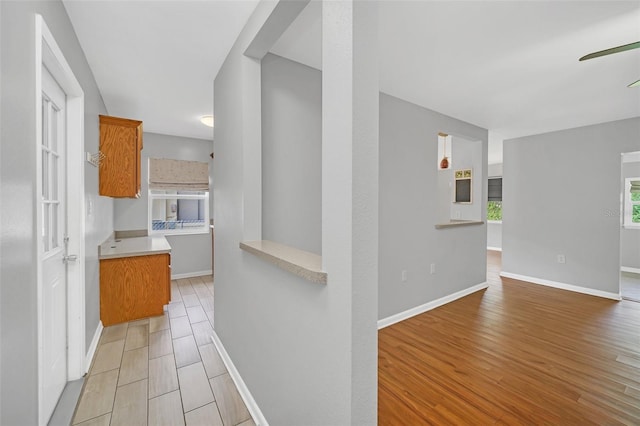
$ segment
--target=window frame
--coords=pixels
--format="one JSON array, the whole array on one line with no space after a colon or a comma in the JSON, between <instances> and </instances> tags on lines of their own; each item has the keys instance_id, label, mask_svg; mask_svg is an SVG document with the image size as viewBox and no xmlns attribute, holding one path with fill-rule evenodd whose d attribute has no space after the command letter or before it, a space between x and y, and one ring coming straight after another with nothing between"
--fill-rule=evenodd
<instances>
[{"instance_id":1,"label":"window frame","mask_svg":"<svg viewBox=\"0 0 640 426\"><path fill-rule=\"evenodd\" d=\"M208 234L210 231L209 201L210 191L195 191L185 190L185 192L202 192L202 194L163 194L153 193L161 191L165 192L168 190L156 189L148 189L148 212L147 227L148 235L163 235L167 236L174 235L187 235ZM153 230L153 204L154 200L169 200L167 199L186 200L203 200L204 204L204 222L202 226L177 229L167 229ZM180 193L180 190L175 191Z\"/></svg>"},{"instance_id":2,"label":"window frame","mask_svg":"<svg viewBox=\"0 0 640 426\"><path fill-rule=\"evenodd\" d=\"M640 177L631 177L625 179L623 202L624 206L623 227L627 229L636 229L640 230L640 223L632 222L632 214L634 206L640 206L640 201L632 201L631 184L632 181L640 181Z\"/></svg>"}]
</instances>

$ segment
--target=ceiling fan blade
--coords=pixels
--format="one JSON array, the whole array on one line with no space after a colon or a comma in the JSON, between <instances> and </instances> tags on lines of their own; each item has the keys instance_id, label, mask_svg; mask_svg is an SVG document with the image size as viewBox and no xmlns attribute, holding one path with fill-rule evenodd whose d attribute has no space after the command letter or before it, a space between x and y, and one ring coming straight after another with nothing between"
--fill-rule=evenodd
<instances>
[{"instance_id":1,"label":"ceiling fan blade","mask_svg":"<svg viewBox=\"0 0 640 426\"><path fill-rule=\"evenodd\" d=\"M621 52L634 49L640 48L640 41L631 43L624 45L603 50L588 54L580 58L579 61L591 59L603 56Z\"/></svg>"},{"instance_id":2,"label":"ceiling fan blade","mask_svg":"<svg viewBox=\"0 0 640 426\"><path fill-rule=\"evenodd\" d=\"M640 80L638 80L628 85L627 87L631 88L636 87L640 87Z\"/></svg>"}]
</instances>

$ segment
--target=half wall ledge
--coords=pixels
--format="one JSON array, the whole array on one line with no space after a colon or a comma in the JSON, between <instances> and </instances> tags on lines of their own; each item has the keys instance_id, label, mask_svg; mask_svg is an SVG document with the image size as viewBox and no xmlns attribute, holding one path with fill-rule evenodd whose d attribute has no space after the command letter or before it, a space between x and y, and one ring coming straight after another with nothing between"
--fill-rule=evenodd
<instances>
[{"instance_id":1,"label":"half wall ledge","mask_svg":"<svg viewBox=\"0 0 640 426\"><path fill-rule=\"evenodd\" d=\"M322 257L316 254L298 249L282 244L266 240L252 241L240 242L239 247L244 250L273 264L284 270L316 283L327 284L327 273L322 270Z\"/></svg>"},{"instance_id":2,"label":"half wall ledge","mask_svg":"<svg viewBox=\"0 0 640 426\"><path fill-rule=\"evenodd\" d=\"M480 225L484 224L484 221L468 220L452 220L449 222L437 224L435 226L436 229L443 229L455 227L466 226L476 225Z\"/></svg>"}]
</instances>

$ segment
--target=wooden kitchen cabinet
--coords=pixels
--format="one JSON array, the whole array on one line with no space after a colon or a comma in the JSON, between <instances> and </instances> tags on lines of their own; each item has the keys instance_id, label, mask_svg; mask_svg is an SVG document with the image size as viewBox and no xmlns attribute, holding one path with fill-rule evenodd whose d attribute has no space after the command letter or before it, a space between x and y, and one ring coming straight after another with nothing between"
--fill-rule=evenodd
<instances>
[{"instance_id":1,"label":"wooden kitchen cabinet","mask_svg":"<svg viewBox=\"0 0 640 426\"><path fill-rule=\"evenodd\" d=\"M140 197L141 181L141 151L143 147L142 136L142 121L133 120L115 117L100 115L100 137L99 150L103 155L99 167L99 195L122 198L136 198Z\"/></svg>"},{"instance_id":2,"label":"wooden kitchen cabinet","mask_svg":"<svg viewBox=\"0 0 640 426\"><path fill-rule=\"evenodd\" d=\"M170 254L164 253L160 254L106 259L100 259L100 319L105 327L110 325L163 314L164 306L170 302L171 294Z\"/></svg>"}]
</instances>

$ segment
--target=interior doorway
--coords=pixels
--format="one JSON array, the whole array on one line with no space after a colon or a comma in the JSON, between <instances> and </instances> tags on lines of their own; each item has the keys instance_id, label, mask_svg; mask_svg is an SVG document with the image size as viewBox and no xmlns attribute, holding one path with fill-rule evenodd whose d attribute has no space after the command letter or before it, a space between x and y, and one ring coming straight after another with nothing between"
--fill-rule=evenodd
<instances>
[{"instance_id":1,"label":"interior doorway","mask_svg":"<svg viewBox=\"0 0 640 426\"><path fill-rule=\"evenodd\" d=\"M621 197L620 215L621 219L620 238L620 295L624 299L640 302L640 151L622 154L621 173Z\"/></svg>"}]
</instances>

